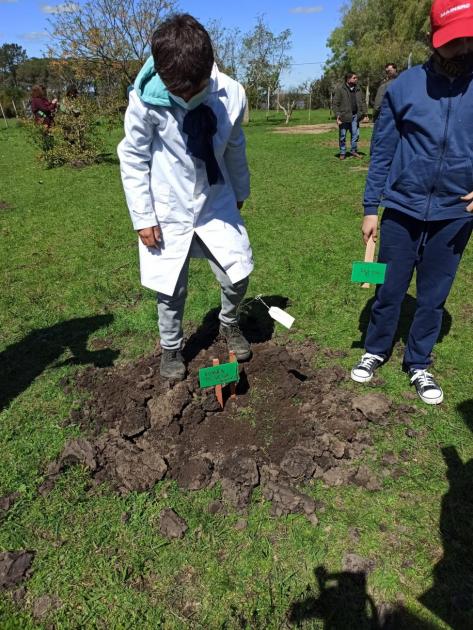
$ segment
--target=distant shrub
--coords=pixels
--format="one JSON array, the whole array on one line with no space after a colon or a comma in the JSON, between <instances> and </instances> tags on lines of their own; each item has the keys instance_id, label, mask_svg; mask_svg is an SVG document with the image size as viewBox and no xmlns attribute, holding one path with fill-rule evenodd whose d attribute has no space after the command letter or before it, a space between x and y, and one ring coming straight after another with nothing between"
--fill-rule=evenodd
<instances>
[{"instance_id":1,"label":"distant shrub","mask_svg":"<svg viewBox=\"0 0 473 630\"><path fill-rule=\"evenodd\" d=\"M93 99L85 97L78 97L61 107L55 115L53 125L48 129L45 125L37 124L31 121L26 121L25 125L29 130L33 142L40 149L39 158L49 168L65 165L80 167L99 162L105 154L105 142L100 128L101 124L100 113Z\"/></svg>"}]
</instances>

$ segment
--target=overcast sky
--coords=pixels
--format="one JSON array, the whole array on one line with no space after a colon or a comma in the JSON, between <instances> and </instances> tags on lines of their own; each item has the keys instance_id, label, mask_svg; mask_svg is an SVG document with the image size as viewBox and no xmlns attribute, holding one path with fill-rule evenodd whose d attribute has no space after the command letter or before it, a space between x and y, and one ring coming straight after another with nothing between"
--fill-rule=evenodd
<instances>
[{"instance_id":1,"label":"overcast sky","mask_svg":"<svg viewBox=\"0 0 473 630\"><path fill-rule=\"evenodd\" d=\"M273 32L278 33L286 28L291 28L293 45L292 54L294 64L282 79L286 87L299 84L304 80L320 76L322 65L329 55L326 45L327 37L340 21L340 10L345 0L327 0L318 4L299 4L295 2L267 0L240 0L233 2L206 0L180 0L180 9L192 14L204 23L211 19L219 19L223 25L230 27L238 27L243 31L251 30L257 15L264 14L269 25ZM48 20L62 5L52 0L50 4L33 0L0 0L0 44L14 42L23 46L30 56L41 56L47 45L48 39Z\"/></svg>"}]
</instances>

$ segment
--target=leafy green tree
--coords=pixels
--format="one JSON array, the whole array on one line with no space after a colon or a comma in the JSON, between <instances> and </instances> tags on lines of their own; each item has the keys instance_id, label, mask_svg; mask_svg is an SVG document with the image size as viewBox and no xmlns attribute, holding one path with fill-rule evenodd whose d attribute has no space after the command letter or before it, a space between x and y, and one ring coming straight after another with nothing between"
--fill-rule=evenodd
<instances>
[{"instance_id":1,"label":"leafy green tree","mask_svg":"<svg viewBox=\"0 0 473 630\"><path fill-rule=\"evenodd\" d=\"M16 43L5 43L0 48L0 79L3 84L17 86L17 70L19 66L27 60L27 55L26 50Z\"/></svg>"},{"instance_id":2,"label":"leafy green tree","mask_svg":"<svg viewBox=\"0 0 473 630\"><path fill-rule=\"evenodd\" d=\"M333 54L327 66L333 72L337 72L340 77L348 70L353 70L360 74L363 81L375 85L381 81L385 64L389 62L396 63L401 69L406 67L410 54L414 63L419 63L425 60L429 52L428 40L431 0L396 0L352 0L343 10L341 24L330 35L328 45Z\"/></svg>"},{"instance_id":3,"label":"leafy green tree","mask_svg":"<svg viewBox=\"0 0 473 630\"><path fill-rule=\"evenodd\" d=\"M17 69L16 76L18 84L24 87L30 87L35 84L48 85L50 74L50 63L49 59L32 57L28 59L19 65Z\"/></svg>"}]
</instances>

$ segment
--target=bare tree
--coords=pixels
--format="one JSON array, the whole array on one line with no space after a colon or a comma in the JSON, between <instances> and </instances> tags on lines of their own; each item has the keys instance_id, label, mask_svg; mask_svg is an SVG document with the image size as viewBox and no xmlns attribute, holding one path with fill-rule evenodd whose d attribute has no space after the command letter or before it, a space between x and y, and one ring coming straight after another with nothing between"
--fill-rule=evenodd
<instances>
[{"instance_id":1,"label":"bare tree","mask_svg":"<svg viewBox=\"0 0 473 630\"><path fill-rule=\"evenodd\" d=\"M115 77L119 75L122 81L132 82L136 61L143 63L150 53L150 37L161 21L177 8L177 0L88 0L83 4L67 2L50 18L52 43L50 50L51 56L85 61L89 64L96 64L106 73L112 72Z\"/></svg>"},{"instance_id":2,"label":"bare tree","mask_svg":"<svg viewBox=\"0 0 473 630\"><path fill-rule=\"evenodd\" d=\"M282 111L285 115L285 124L288 125L292 117L295 107L303 92L303 88L292 88L282 93L278 90L277 97L277 108Z\"/></svg>"},{"instance_id":3,"label":"bare tree","mask_svg":"<svg viewBox=\"0 0 473 630\"><path fill-rule=\"evenodd\" d=\"M238 80L241 74L242 40L242 34L239 28L231 29L223 26L220 21L214 19L206 24L206 28L212 40L216 63L220 70L233 78Z\"/></svg>"}]
</instances>

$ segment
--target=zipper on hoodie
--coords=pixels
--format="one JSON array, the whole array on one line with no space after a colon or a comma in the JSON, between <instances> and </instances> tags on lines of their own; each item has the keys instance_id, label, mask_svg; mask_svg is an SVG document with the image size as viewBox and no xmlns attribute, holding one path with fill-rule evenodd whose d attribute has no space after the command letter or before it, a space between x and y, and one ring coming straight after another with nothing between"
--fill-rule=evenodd
<instances>
[{"instance_id":1,"label":"zipper on hoodie","mask_svg":"<svg viewBox=\"0 0 473 630\"><path fill-rule=\"evenodd\" d=\"M440 175L444 156L447 144L447 138L450 116L451 111L452 99L451 95L454 81L450 81L447 112L445 124L444 133L438 167L435 182L431 189L428 200L427 209L424 217L424 221L428 221L433 193L435 192L437 184L439 180Z\"/></svg>"}]
</instances>

